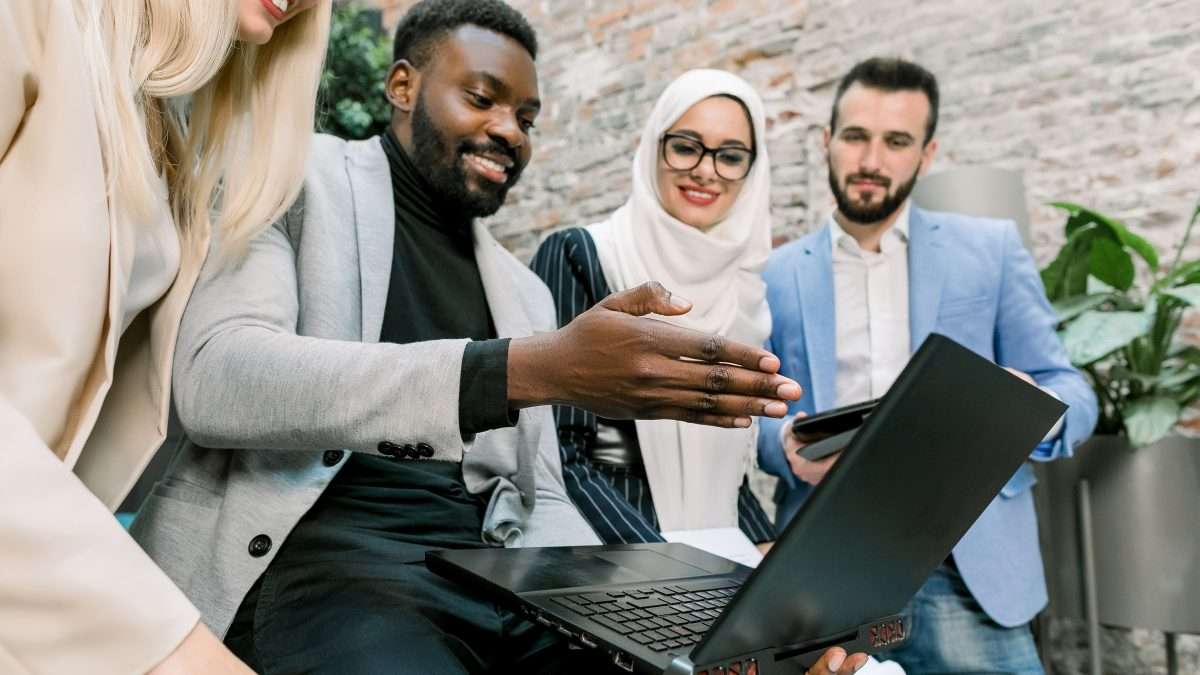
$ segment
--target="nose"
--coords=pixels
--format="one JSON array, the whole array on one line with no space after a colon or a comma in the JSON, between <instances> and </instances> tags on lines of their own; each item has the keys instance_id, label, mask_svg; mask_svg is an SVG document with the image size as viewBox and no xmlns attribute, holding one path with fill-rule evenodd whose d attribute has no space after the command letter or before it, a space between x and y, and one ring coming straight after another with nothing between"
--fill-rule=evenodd
<instances>
[{"instance_id":1,"label":"nose","mask_svg":"<svg viewBox=\"0 0 1200 675\"><path fill-rule=\"evenodd\" d=\"M525 136L516 115L505 112L500 112L494 115L487 129L489 137L515 151L524 143Z\"/></svg>"},{"instance_id":2,"label":"nose","mask_svg":"<svg viewBox=\"0 0 1200 675\"><path fill-rule=\"evenodd\" d=\"M711 153L706 153L698 164L694 167L690 173L691 177L699 181L709 182L714 181L717 177L715 166L715 154Z\"/></svg>"},{"instance_id":3,"label":"nose","mask_svg":"<svg viewBox=\"0 0 1200 675\"><path fill-rule=\"evenodd\" d=\"M866 144L860 157L859 162L859 168L861 173L876 173L880 169L881 161L881 154L883 150L882 141L878 140L873 140Z\"/></svg>"}]
</instances>

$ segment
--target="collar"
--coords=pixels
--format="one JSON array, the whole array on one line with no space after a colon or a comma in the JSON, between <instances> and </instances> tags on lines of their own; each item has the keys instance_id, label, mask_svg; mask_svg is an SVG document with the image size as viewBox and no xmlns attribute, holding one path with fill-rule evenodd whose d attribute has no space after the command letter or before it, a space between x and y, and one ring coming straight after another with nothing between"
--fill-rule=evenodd
<instances>
[{"instance_id":1,"label":"collar","mask_svg":"<svg viewBox=\"0 0 1200 675\"><path fill-rule=\"evenodd\" d=\"M885 252L896 245L907 243L909 238L911 203L911 198L904 202L896 219L892 225L885 233L881 245ZM859 251L857 241L842 228L831 213L826 220L830 230L831 253L835 253L840 246L849 246L848 250L855 252ZM841 244L844 239L847 244Z\"/></svg>"}]
</instances>

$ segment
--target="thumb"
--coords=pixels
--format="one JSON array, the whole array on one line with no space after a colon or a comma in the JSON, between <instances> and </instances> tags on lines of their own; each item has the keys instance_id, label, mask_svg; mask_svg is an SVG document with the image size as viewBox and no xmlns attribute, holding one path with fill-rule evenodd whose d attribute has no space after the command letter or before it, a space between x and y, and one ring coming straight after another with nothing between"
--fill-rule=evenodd
<instances>
[{"instance_id":1,"label":"thumb","mask_svg":"<svg viewBox=\"0 0 1200 675\"><path fill-rule=\"evenodd\" d=\"M689 301L674 295L658 282L650 281L628 290L611 294L598 304L608 309L638 316L654 313L666 316L681 315L690 310L692 305Z\"/></svg>"}]
</instances>

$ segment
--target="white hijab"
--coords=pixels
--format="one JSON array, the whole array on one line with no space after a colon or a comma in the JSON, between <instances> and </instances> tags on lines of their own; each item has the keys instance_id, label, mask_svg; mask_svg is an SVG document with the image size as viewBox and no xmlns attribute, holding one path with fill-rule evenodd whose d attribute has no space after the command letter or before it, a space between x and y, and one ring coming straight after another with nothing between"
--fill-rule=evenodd
<instances>
[{"instance_id":1,"label":"white hijab","mask_svg":"<svg viewBox=\"0 0 1200 675\"><path fill-rule=\"evenodd\" d=\"M761 274L770 252L770 166L765 144L765 117L761 98L747 82L729 72L705 69L688 71L671 83L659 98L641 136L633 165L633 193L627 202L604 221L589 226L609 288L616 293L653 279L694 304L692 310L683 316L654 318L703 332L720 334L744 343L760 346L770 332L771 323ZM666 420L637 421L639 442L662 531L738 526L737 492L754 455L757 424L748 429L723 429ZM661 136L696 103L716 95L736 96L750 112L757 158L726 218L705 232L673 218L661 205L656 181Z\"/></svg>"}]
</instances>

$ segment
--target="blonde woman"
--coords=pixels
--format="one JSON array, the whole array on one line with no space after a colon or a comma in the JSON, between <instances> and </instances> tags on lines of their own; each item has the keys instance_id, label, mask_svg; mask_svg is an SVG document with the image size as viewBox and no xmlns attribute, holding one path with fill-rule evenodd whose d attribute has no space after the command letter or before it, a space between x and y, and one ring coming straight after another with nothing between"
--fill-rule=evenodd
<instances>
[{"instance_id":1,"label":"blonde woman","mask_svg":"<svg viewBox=\"0 0 1200 675\"><path fill-rule=\"evenodd\" d=\"M112 673L245 672L202 623L195 608L120 528L109 511L119 503L164 437L173 346L180 315L206 251L210 229L222 228L233 250L279 216L299 191L311 129L313 104L328 30L329 9L322 0L6 0L0 4L0 673Z\"/></svg>"}]
</instances>

